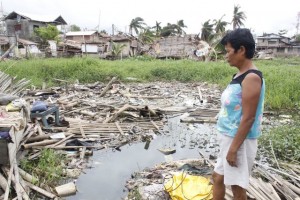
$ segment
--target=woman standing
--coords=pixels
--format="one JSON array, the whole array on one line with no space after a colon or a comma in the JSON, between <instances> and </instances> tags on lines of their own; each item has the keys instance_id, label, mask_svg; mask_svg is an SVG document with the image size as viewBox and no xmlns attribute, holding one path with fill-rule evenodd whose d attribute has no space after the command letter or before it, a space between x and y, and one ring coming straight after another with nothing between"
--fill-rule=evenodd
<instances>
[{"instance_id":1,"label":"woman standing","mask_svg":"<svg viewBox=\"0 0 300 200\"><path fill-rule=\"evenodd\" d=\"M257 68L252 61L255 50L255 42L249 29L244 29L240 28L230 32L222 39L221 44L225 46L226 54L226 58L230 66L237 68L238 72L234 75L230 83L222 94L221 99L221 108L218 119L217 128L220 133L220 152L214 169L213 178L214 183L213 192L213 196L214 200L223 200L225 195L225 185L230 185L232 189L235 200L247 200L246 189L249 184L249 177L255 160L257 149L257 139L261 133L261 127L264 101L265 85L262 74Z\"/></svg>"}]
</instances>

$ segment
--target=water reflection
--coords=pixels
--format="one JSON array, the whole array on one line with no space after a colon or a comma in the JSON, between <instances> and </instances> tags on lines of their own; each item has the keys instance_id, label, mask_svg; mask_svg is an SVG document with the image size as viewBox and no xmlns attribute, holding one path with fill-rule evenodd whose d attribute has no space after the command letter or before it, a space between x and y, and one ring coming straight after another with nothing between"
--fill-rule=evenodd
<instances>
[{"instance_id":1,"label":"water reflection","mask_svg":"<svg viewBox=\"0 0 300 200\"><path fill-rule=\"evenodd\" d=\"M94 152L91 162L93 167L89 169L84 170L84 172L79 178L76 183L78 191L76 195L68 197L69 200L116 200L121 199L126 196L125 186L126 180L130 179L132 173L136 171L140 171L147 167L151 167L167 160L174 159L174 160L190 158L199 158L198 150L202 148L204 152L208 152L212 150L212 143L215 139L215 130L214 125L202 124L189 125L180 123L178 118L172 118L167 124L164 131L167 134L156 136L151 142L147 142L128 145L121 147L121 151L117 151L107 150ZM176 148L176 153L166 156L156 149L161 148Z\"/></svg>"}]
</instances>

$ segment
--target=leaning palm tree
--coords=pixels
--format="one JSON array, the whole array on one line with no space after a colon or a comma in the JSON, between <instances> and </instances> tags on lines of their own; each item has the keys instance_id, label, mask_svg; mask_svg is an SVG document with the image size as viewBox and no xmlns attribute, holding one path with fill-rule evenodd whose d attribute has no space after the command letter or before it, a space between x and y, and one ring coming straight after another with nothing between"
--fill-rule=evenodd
<instances>
[{"instance_id":1,"label":"leaning palm tree","mask_svg":"<svg viewBox=\"0 0 300 200\"><path fill-rule=\"evenodd\" d=\"M218 20L214 20L215 30L215 31L217 34L221 34L225 32L226 27L229 23L225 21L222 21L222 20L224 16L224 15Z\"/></svg>"},{"instance_id":2,"label":"leaning palm tree","mask_svg":"<svg viewBox=\"0 0 300 200\"><path fill-rule=\"evenodd\" d=\"M208 21L204 22L203 26L202 24L201 35L200 39L208 42L210 40L214 33L213 32L213 28L214 24L212 22L211 24L209 19Z\"/></svg>"},{"instance_id":3,"label":"leaning palm tree","mask_svg":"<svg viewBox=\"0 0 300 200\"><path fill-rule=\"evenodd\" d=\"M244 12L240 11L240 7L241 8L239 5L235 5L234 7L233 18L231 23L233 24L233 30L234 30L239 27L243 25L244 25L242 21L244 21L246 18L246 16Z\"/></svg>"},{"instance_id":4,"label":"leaning palm tree","mask_svg":"<svg viewBox=\"0 0 300 200\"><path fill-rule=\"evenodd\" d=\"M178 20L176 25L177 25L178 34L181 35L185 35L186 33L183 29L183 28L187 28L187 26L185 25L183 20L179 20L179 22Z\"/></svg>"},{"instance_id":5,"label":"leaning palm tree","mask_svg":"<svg viewBox=\"0 0 300 200\"><path fill-rule=\"evenodd\" d=\"M135 17L137 18L132 19L130 24L129 27L129 32L132 36L132 31L133 29L138 36L139 33L139 29L143 29L146 24L145 25L144 19L140 17Z\"/></svg>"},{"instance_id":6,"label":"leaning palm tree","mask_svg":"<svg viewBox=\"0 0 300 200\"><path fill-rule=\"evenodd\" d=\"M145 44L150 43L152 43L154 41L155 37L155 33L153 31L152 32L150 27L146 27L148 28L143 29L138 36L138 38L141 42Z\"/></svg>"}]
</instances>

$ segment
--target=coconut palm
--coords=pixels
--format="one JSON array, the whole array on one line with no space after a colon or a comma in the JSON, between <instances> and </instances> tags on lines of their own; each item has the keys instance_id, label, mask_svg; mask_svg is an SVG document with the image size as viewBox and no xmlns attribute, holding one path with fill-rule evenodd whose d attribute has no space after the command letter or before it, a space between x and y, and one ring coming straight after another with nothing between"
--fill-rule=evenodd
<instances>
[{"instance_id":1,"label":"coconut palm","mask_svg":"<svg viewBox=\"0 0 300 200\"><path fill-rule=\"evenodd\" d=\"M225 21L222 21L222 20L224 16L224 15L218 20L214 20L215 30L216 33L218 34L222 33L221 34L225 32L226 27L229 23Z\"/></svg>"},{"instance_id":2,"label":"coconut palm","mask_svg":"<svg viewBox=\"0 0 300 200\"><path fill-rule=\"evenodd\" d=\"M178 26L175 24L167 23L167 26L165 26L162 28L160 36L165 37L177 35L178 31Z\"/></svg>"},{"instance_id":3,"label":"coconut palm","mask_svg":"<svg viewBox=\"0 0 300 200\"><path fill-rule=\"evenodd\" d=\"M156 21L156 25L153 27L151 27L155 29L155 35L158 36L160 35L162 29L161 25L160 27L161 22Z\"/></svg>"},{"instance_id":4,"label":"coconut palm","mask_svg":"<svg viewBox=\"0 0 300 200\"><path fill-rule=\"evenodd\" d=\"M246 18L246 16L244 12L240 11L240 7L241 8L239 5L235 5L234 7L233 18L231 23L233 24L233 30L234 30L239 27L243 25L244 25L242 21L244 21Z\"/></svg>"},{"instance_id":5,"label":"coconut palm","mask_svg":"<svg viewBox=\"0 0 300 200\"><path fill-rule=\"evenodd\" d=\"M179 35L185 35L186 34L184 30L183 29L183 28L187 28L187 26L185 25L183 20L179 20L179 22L178 20L176 26L177 24L177 30Z\"/></svg>"},{"instance_id":6,"label":"coconut palm","mask_svg":"<svg viewBox=\"0 0 300 200\"><path fill-rule=\"evenodd\" d=\"M132 36L132 31L133 29L138 36L139 33L139 29L143 29L146 24L145 25L144 19L140 17L135 17L137 18L132 19L130 24L129 27L129 32Z\"/></svg>"},{"instance_id":7,"label":"coconut palm","mask_svg":"<svg viewBox=\"0 0 300 200\"><path fill-rule=\"evenodd\" d=\"M148 28L143 29L140 33L138 37L139 40L144 43L152 43L154 41L155 35L153 31L152 32L150 27L146 27Z\"/></svg>"},{"instance_id":8,"label":"coconut palm","mask_svg":"<svg viewBox=\"0 0 300 200\"><path fill-rule=\"evenodd\" d=\"M209 20L205 22L204 22L203 26L202 24L201 35L200 39L208 42L211 38L213 35L214 34L213 29L214 24L210 22L210 20Z\"/></svg>"}]
</instances>

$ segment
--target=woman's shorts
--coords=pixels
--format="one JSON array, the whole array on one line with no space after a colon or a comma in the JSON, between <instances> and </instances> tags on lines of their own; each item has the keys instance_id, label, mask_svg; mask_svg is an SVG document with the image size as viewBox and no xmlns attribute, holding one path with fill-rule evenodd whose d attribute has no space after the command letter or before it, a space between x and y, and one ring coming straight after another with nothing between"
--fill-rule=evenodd
<instances>
[{"instance_id":1,"label":"woman's shorts","mask_svg":"<svg viewBox=\"0 0 300 200\"><path fill-rule=\"evenodd\" d=\"M249 179L254 162L256 156L257 148L257 139L246 139L241 146L237 153L237 167L233 167L229 165L226 159L227 153L232 142L234 138L219 133L220 145L220 150L218 158L214 170L217 174L224 175L224 185L237 185L241 187L246 189L249 185Z\"/></svg>"}]
</instances>

